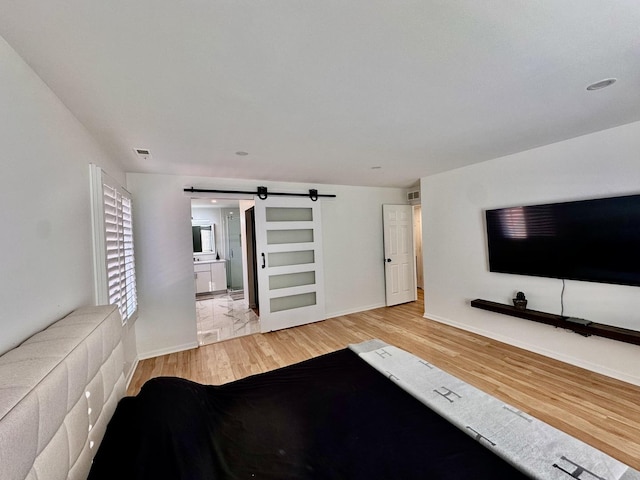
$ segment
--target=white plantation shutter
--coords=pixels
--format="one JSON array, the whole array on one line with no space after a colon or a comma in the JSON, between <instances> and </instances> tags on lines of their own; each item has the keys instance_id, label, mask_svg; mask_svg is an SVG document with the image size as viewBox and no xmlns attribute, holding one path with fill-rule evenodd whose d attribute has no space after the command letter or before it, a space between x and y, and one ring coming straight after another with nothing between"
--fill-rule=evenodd
<instances>
[{"instance_id":1,"label":"white plantation shutter","mask_svg":"<svg viewBox=\"0 0 640 480\"><path fill-rule=\"evenodd\" d=\"M124 323L133 318L137 313L137 299L134 254L131 197L129 193L106 174L98 167L92 165L91 173L92 181L92 199L93 203L95 256L94 261L96 276L96 303L101 304L116 304L119 308Z\"/></svg>"},{"instance_id":2,"label":"white plantation shutter","mask_svg":"<svg viewBox=\"0 0 640 480\"><path fill-rule=\"evenodd\" d=\"M131 217L131 199L116 188L103 182L104 224L105 236L106 270L108 291L108 304L118 304L123 319L127 320L136 312L137 304L135 286L135 271L133 249L133 241Z\"/></svg>"}]
</instances>

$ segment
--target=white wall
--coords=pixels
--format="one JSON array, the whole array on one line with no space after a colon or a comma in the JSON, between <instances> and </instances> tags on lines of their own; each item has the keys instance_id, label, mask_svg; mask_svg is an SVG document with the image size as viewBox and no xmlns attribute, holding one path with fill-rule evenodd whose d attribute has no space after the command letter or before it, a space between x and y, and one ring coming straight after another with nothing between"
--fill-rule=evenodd
<instances>
[{"instance_id":1,"label":"white wall","mask_svg":"<svg viewBox=\"0 0 640 480\"><path fill-rule=\"evenodd\" d=\"M0 281L0 353L8 350L79 306L94 304L91 220L89 186L89 163L93 162L101 166L113 177L124 183L124 172L100 148L80 123L5 41L0 36L0 177L2 181L0 192L0 226L0 263L2 270ZM128 350L130 363L136 353Z\"/></svg>"},{"instance_id":2,"label":"white wall","mask_svg":"<svg viewBox=\"0 0 640 480\"><path fill-rule=\"evenodd\" d=\"M331 316L368 309L385 305L381 204L386 203L405 203L405 192L401 189L314 185L145 174L127 174L127 184L134 197L134 219L140 312L136 325L139 355L143 358L196 346L196 329L190 217L190 199L182 192L185 187L213 188L235 190L255 190L260 184L272 191L304 192L316 187L320 193L337 194L337 199L322 199L323 243L324 247L326 312Z\"/></svg>"},{"instance_id":3,"label":"white wall","mask_svg":"<svg viewBox=\"0 0 640 480\"><path fill-rule=\"evenodd\" d=\"M516 290L524 291L529 301L528 308L558 314L560 309L561 280L495 273L488 272L483 214L484 209L627 194L640 192L640 122L639 122L485 162L477 165L421 179L423 222L425 289L425 316L448 323L640 385L640 347L598 337L583 337L567 331L524 320L471 308L468 303L475 297L509 304ZM640 288L575 281L567 281L564 299L565 315L586 318L595 322L640 330Z\"/></svg>"}]
</instances>

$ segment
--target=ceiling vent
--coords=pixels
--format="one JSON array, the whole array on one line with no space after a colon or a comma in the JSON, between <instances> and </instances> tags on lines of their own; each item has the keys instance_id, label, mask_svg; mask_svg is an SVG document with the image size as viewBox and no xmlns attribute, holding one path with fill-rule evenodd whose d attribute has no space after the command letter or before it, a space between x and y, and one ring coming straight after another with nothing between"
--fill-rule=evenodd
<instances>
[{"instance_id":1,"label":"ceiling vent","mask_svg":"<svg viewBox=\"0 0 640 480\"><path fill-rule=\"evenodd\" d=\"M150 150L142 148L134 148L134 150L137 156L141 159L146 160L150 160L151 156Z\"/></svg>"},{"instance_id":2,"label":"ceiling vent","mask_svg":"<svg viewBox=\"0 0 640 480\"><path fill-rule=\"evenodd\" d=\"M407 201L411 204L413 205L420 204L420 190L418 189L412 189L407 192Z\"/></svg>"}]
</instances>

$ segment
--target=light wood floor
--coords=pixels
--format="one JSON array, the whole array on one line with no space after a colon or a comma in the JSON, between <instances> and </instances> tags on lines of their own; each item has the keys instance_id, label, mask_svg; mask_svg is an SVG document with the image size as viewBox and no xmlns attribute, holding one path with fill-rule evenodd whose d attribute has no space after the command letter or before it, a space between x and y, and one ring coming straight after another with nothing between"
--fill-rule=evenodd
<instances>
[{"instance_id":1,"label":"light wood floor","mask_svg":"<svg viewBox=\"0 0 640 480\"><path fill-rule=\"evenodd\" d=\"M294 363L346 347L347 344L377 338L416 354L444 370L522 410L640 470L640 387L632 385L511 346L423 318L423 304L421 294L419 301L394 307L384 308L338 317L317 323L267 334L256 334L173 354L140 361L127 393L135 395L146 380L158 376L178 376L208 384L220 384Z\"/></svg>"}]
</instances>

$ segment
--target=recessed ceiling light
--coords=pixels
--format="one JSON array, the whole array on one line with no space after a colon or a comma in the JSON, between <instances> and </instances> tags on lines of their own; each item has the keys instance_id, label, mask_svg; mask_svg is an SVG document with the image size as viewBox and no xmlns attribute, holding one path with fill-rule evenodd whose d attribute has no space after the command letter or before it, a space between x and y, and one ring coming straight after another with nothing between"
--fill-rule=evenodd
<instances>
[{"instance_id":1,"label":"recessed ceiling light","mask_svg":"<svg viewBox=\"0 0 640 480\"><path fill-rule=\"evenodd\" d=\"M605 79L594 83L587 86L585 90L592 91L602 89L607 87L611 85L616 82L616 78L608 78L610 79Z\"/></svg>"},{"instance_id":2,"label":"recessed ceiling light","mask_svg":"<svg viewBox=\"0 0 640 480\"><path fill-rule=\"evenodd\" d=\"M236 155L241 156L247 156L248 154L248 152L242 151L239 151L235 152Z\"/></svg>"},{"instance_id":3,"label":"recessed ceiling light","mask_svg":"<svg viewBox=\"0 0 640 480\"><path fill-rule=\"evenodd\" d=\"M211 203L217 203L217 200L213 199L212 198Z\"/></svg>"}]
</instances>

